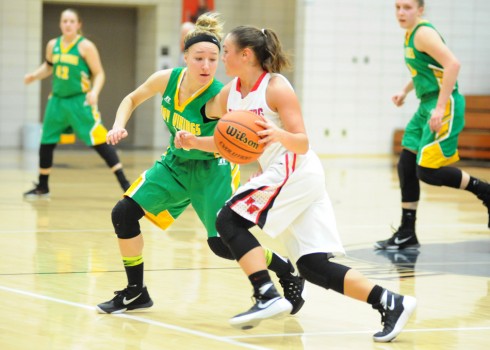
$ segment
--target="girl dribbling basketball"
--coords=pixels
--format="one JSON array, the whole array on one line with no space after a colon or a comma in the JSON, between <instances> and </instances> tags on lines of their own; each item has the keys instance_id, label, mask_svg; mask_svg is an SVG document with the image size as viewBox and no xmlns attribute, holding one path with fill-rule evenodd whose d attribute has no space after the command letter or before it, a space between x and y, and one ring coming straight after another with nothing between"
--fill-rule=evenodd
<instances>
[{"instance_id":1,"label":"girl dribbling basketball","mask_svg":"<svg viewBox=\"0 0 490 350\"><path fill-rule=\"evenodd\" d=\"M262 138L259 142L266 145L264 152L259 158L260 172L241 187L220 211L216 224L218 232L248 277L254 289L255 304L247 311L232 317L229 321L232 326L243 329L253 328L263 319L274 318L289 313L291 306L277 291L268 273L262 247L249 229L256 225L272 237L281 237L292 259L303 277L312 283L370 304L382 314L384 329L373 336L375 341L386 342L393 340L402 330L415 308L416 301L413 297L399 295L372 283L358 271L331 261L334 256L344 254L344 249L337 231L334 213L326 190L323 167L317 155L310 148L298 99L288 80L278 72L288 67L289 62L274 31L247 26L241 26L232 30L224 40L222 57L227 74L235 77L217 96L217 101L226 102L221 111L238 110L260 111L265 120L256 122L265 129L258 132ZM181 147L206 147L211 144L205 138L183 137Z\"/></svg>"}]
</instances>

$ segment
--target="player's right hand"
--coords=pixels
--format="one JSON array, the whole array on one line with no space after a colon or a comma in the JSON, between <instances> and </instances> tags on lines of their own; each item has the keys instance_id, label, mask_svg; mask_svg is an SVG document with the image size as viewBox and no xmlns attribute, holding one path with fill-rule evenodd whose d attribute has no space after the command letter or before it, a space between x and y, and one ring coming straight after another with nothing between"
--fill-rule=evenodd
<instances>
[{"instance_id":1,"label":"player's right hand","mask_svg":"<svg viewBox=\"0 0 490 350\"><path fill-rule=\"evenodd\" d=\"M403 105L406 95L403 91L392 96L392 100L394 104L398 107Z\"/></svg>"},{"instance_id":2,"label":"player's right hand","mask_svg":"<svg viewBox=\"0 0 490 350\"><path fill-rule=\"evenodd\" d=\"M24 76L24 84L28 85L29 84L33 82L34 80L35 82L35 76L33 74L29 73Z\"/></svg>"},{"instance_id":3,"label":"player's right hand","mask_svg":"<svg viewBox=\"0 0 490 350\"><path fill-rule=\"evenodd\" d=\"M113 129L109 130L106 139L107 144L115 145L120 142L119 141L128 136L128 133L126 129L119 127L113 127Z\"/></svg>"}]
</instances>

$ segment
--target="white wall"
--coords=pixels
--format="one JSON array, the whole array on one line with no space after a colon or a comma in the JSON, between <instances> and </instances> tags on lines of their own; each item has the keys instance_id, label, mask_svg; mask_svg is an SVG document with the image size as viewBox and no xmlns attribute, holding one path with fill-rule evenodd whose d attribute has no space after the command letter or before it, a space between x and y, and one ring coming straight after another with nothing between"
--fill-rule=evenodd
<instances>
[{"instance_id":1,"label":"white wall","mask_svg":"<svg viewBox=\"0 0 490 350\"><path fill-rule=\"evenodd\" d=\"M40 103L40 83L36 82L26 87L23 83L23 76L37 68L41 62L46 43L41 43L42 27L42 0L18 0L14 1L0 0L0 148L17 148L22 146L22 128L29 123L38 122ZM178 37L180 22L181 4L179 0L102 0L99 4L138 7L138 52L136 66L137 84L141 84L149 75L158 69L158 49L163 45L170 46L176 61L178 53ZM162 138L167 137L159 113L159 102L156 98L153 102L141 107L135 114L136 131L136 146L155 147L162 147ZM95 1L55 0L50 2L82 5L86 4L95 5ZM106 126L110 127L113 121L106 117L104 121Z\"/></svg>"},{"instance_id":2,"label":"white wall","mask_svg":"<svg viewBox=\"0 0 490 350\"><path fill-rule=\"evenodd\" d=\"M39 100L40 88L39 84L28 90L22 85L26 67L36 67L39 63L41 44L41 2L34 0L24 0L20 1L0 1L0 148L21 146L21 126L28 122L37 122L39 113L36 104Z\"/></svg>"},{"instance_id":3,"label":"white wall","mask_svg":"<svg viewBox=\"0 0 490 350\"><path fill-rule=\"evenodd\" d=\"M224 15L226 31L239 24L250 24L276 29L286 49L292 51L296 69L290 76L301 100L308 130L313 147L321 154L385 154L391 152L391 139L394 128L404 126L416 108L416 100L412 95L402 109L392 107L390 96L410 79L403 61L403 30L399 28L394 15L394 0L215 0L216 10ZM25 123L38 121L40 85L35 83L25 87L22 82L24 74L39 66L45 43L41 43L41 20L42 0L0 0L0 148L16 148L22 146L21 131ZM427 0L427 16L442 33L450 47L463 63L459 81L461 92L468 94L490 94L490 0ZM142 83L158 66L158 47L169 44L172 52L177 52L181 0L99 0L100 5L137 5L140 26L138 33L137 84ZM137 146L161 147L165 132L158 110L159 104L156 100L138 108L136 116ZM96 3L92 1L64 0L59 3ZM219 79L227 80L220 69Z\"/></svg>"},{"instance_id":4,"label":"white wall","mask_svg":"<svg viewBox=\"0 0 490 350\"><path fill-rule=\"evenodd\" d=\"M394 0L385 1L341 0L298 0L298 17L297 48L303 51L298 55L302 62L297 62L296 83L300 90L304 114L313 148L320 154L385 154L391 152L393 128L404 127L418 105L413 95L409 97L403 108L396 108L391 103L391 95L400 89L410 78L403 60L403 46L404 31L399 27L395 17ZM490 94L490 21L490 2L483 0L431 0L426 2L426 16L443 35L447 43L463 64L459 80L461 92L465 94Z\"/></svg>"}]
</instances>

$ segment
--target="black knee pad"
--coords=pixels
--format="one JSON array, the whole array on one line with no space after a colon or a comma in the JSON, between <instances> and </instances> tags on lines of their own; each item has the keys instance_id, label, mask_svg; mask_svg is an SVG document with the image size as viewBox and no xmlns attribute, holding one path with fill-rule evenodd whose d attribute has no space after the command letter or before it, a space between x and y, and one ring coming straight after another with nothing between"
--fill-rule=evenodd
<instances>
[{"instance_id":1,"label":"black knee pad","mask_svg":"<svg viewBox=\"0 0 490 350\"><path fill-rule=\"evenodd\" d=\"M57 144L42 144L40 145L39 154L39 165L41 169L48 169L52 167L53 163L53 156L54 150Z\"/></svg>"},{"instance_id":2,"label":"black knee pad","mask_svg":"<svg viewBox=\"0 0 490 350\"><path fill-rule=\"evenodd\" d=\"M436 186L442 186L442 182L438 175L438 170L440 169L435 169L418 166L417 169L417 175L420 180L428 184Z\"/></svg>"},{"instance_id":3,"label":"black knee pad","mask_svg":"<svg viewBox=\"0 0 490 350\"><path fill-rule=\"evenodd\" d=\"M251 222L245 219L236 213L226 204L220 211L217 216L216 223L216 228L219 234L226 244L236 233L241 231L240 228L244 228L247 230L255 225Z\"/></svg>"},{"instance_id":4,"label":"black knee pad","mask_svg":"<svg viewBox=\"0 0 490 350\"><path fill-rule=\"evenodd\" d=\"M419 201L420 195L420 187L419 180L417 176L417 168L416 159L417 155L405 149L403 149L400 155L399 161L397 167L401 191L402 202L415 202Z\"/></svg>"},{"instance_id":5,"label":"black knee pad","mask_svg":"<svg viewBox=\"0 0 490 350\"><path fill-rule=\"evenodd\" d=\"M349 267L332 262L329 261L330 256L325 253L315 253L303 256L298 260L297 267L299 272L307 281L327 289L331 289L342 294L344 293L344 284L345 276L350 269Z\"/></svg>"},{"instance_id":6,"label":"black knee pad","mask_svg":"<svg viewBox=\"0 0 490 350\"><path fill-rule=\"evenodd\" d=\"M230 260L234 260L235 259L231 251L228 246L224 243L221 237L210 237L206 240L210 248L213 252L214 254L222 258Z\"/></svg>"},{"instance_id":7,"label":"black knee pad","mask_svg":"<svg viewBox=\"0 0 490 350\"><path fill-rule=\"evenodd\" d=\"M92 147L97 151L97 152L104 160L106 162L107 166L111 168L115 165L119 163L120 161L115 148L113 146L106 143L105 143L98 145Z\"/></svg>"},{"instance_id":8,"label":"black knee pad","mask_svg":"<svg viewBox=\"0 0 490 350\"><path fill-rule=\"evenodd\" d=\"M420 180L428 184L436 186L446 186L454 188L459 188L461 184L462 176L462 170L452 167L444 167L436 169L419 166L417 168L417 175Z\"/></svg>"},{"instance_id":9,"label":"black knee pad","mask_svg":"<svg viewBox=\"0 0 490 350\"><path fill-rule=\"evenodd\" d=\"M233 211L229 206L225 205L220 211L217 217L216 224L216 228L226 246L228 246L235 259L239 261L243 255L255 248L260 246L260 244L254 236L249 232L249 228L253 227L255 224L245 219Z\"/></svg>"},{"instance_id":10,"label":"black knee pad","mask_svg":"<svg viewBox=\"0 0 490 350\"><path fill-rule=\"evenodd\" d=\"M138 236L141 232L140 228L139 221L144 215L144 211L135 201L128 197L125 197L116 204L112 211L112 220L114 228L118 238L123 239L129 239Z\"/></svg>"}]
</instances>

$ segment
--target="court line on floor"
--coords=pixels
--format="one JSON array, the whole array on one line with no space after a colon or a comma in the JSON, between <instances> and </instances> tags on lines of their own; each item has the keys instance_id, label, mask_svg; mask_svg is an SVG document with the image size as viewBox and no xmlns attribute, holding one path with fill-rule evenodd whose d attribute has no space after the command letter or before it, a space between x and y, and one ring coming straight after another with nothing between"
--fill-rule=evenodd
<instances>
[{"instance_id":1,"label":"court line on floor","mask_svg":"<svg viewBox=\"0 0 490 350\"><path fill-rule=\"evenodd\" d=\"M334 331L316 332L294 333L272 334L248 335L229 336L228 339L249 339L258 338L281 337L313 336L338 335L370 334L373 334L380 330L366 330L362 331L361 330L357 331ZM464 327L460 328L433 328L411 329L404 329L401 334L406 333L441 332L451 332L458 331L462 332L469 331L486 331L490 330L490 327Z\"/></svg>"},{"instance_id":2,"label":"court line on floor","mask_svg":"<svg viewBox=\"0 0 490 350\"><path fill-rule=\"evenodd\" d=\"M112 226L111 228L93 229L54 229L50 230L44 229L38 230L34 229L26 230L0 230L0 234L11 234L9 233L17 234L28 233L26 234L49 233L93 233L106 232L110 232L114 233L114 229ZM189 232L193 233L199 231L199 229L169 229L164 231L160 229L154 228L149 228L146 232L163 232L167 233L184 232Z\"/></svg>"},{"instance_id":3,"label":"court line on floor","mask_svg":"<svg viewBox=\"0 0 490 350\"><path fill-rule=\"evenodd\" d=\"M210 339L216 341L234 345L240 347L257 350L267 350L268 348L237 342L229 337L223 337L217 336L204 332L194 330L174 325L148 319L139 316L135 316L127 314L114 314L107 317L116 317L128 319L175 331L188 334L199 337ZM0 290L31 297L38 299L45 300L57 303L71 306L93 311L96 311L95 307L68 301L35 293L12 288L3 286L0 285Z\"/></svg>"}]
</instances>

